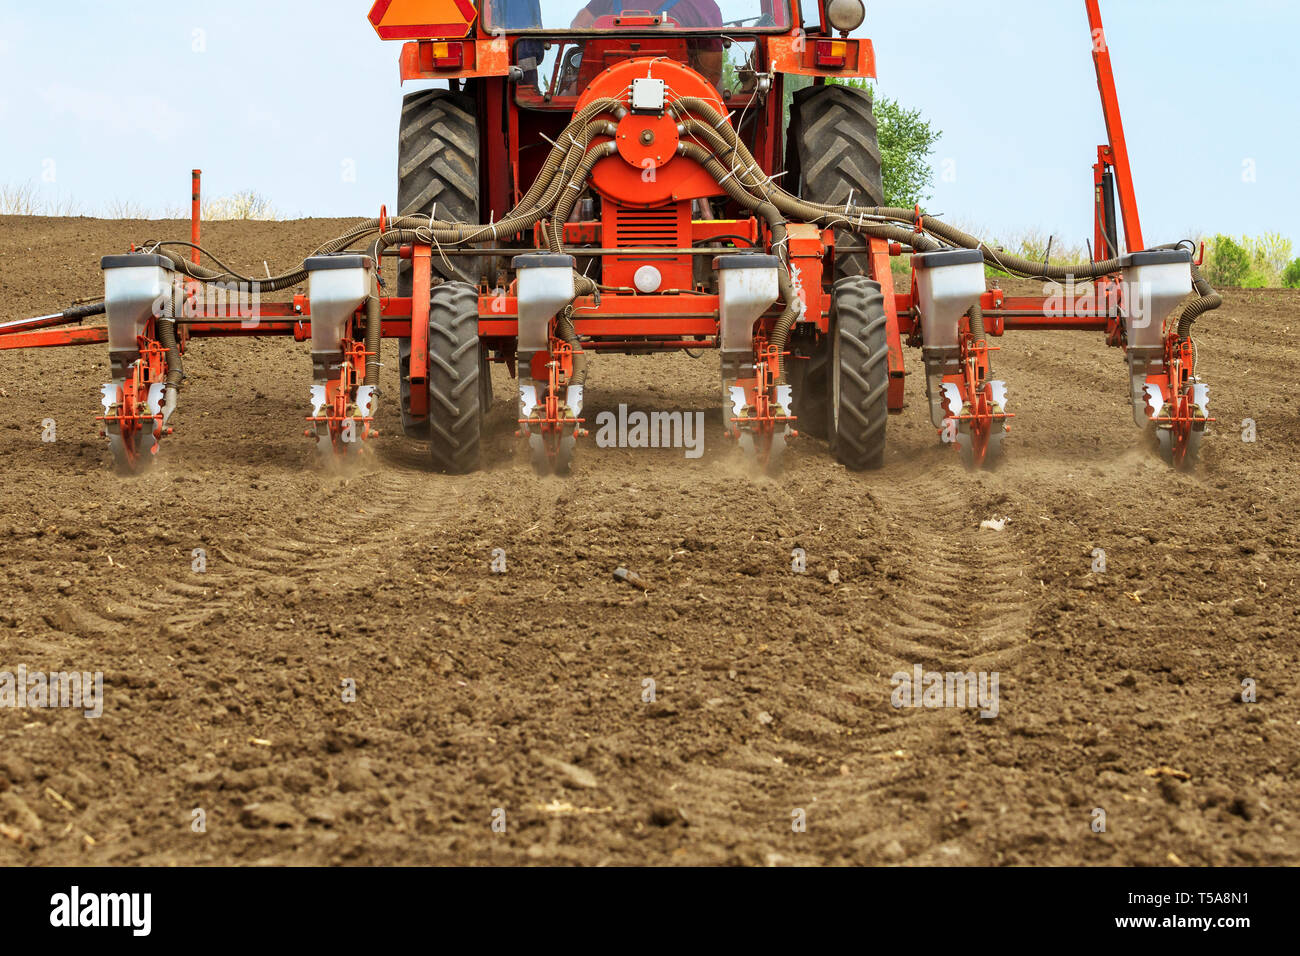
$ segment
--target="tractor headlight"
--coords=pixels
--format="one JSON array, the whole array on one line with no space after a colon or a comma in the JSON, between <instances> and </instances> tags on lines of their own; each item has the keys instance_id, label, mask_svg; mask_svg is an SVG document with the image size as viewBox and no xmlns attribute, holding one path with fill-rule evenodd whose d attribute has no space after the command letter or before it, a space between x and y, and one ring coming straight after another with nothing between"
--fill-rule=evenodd
<instances>
[{"instance_id":1,"label":"tractor headlight","mask_svg":"<svg viewBox=\"0 0 1300 956\"><path fill-rule=\"evenodd\" d=\"M837 30L847 34L856 29L862 24L865 18L865 6L863 0L829 0L827 7L827 14L830 24Z\"/></svg>"}]
</instances>

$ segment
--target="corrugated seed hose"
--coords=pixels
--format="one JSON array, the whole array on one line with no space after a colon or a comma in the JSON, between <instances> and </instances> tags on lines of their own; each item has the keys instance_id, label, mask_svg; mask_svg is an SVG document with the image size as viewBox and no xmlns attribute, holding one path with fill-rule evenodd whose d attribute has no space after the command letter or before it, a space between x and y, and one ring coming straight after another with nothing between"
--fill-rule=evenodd
<instances>
[{"instance_id":1,"label":"corrugated seed hose","mask_svg":"<svg viewBox=\"0 0 1300 956\"><path fill-rule=\"evenodd\" d=\"M789 270L786 224L792 220L896 242L919 252L955 247L980 250L987 265L1013 276L1056 281L1102 277L1120 271L1120 259L1064 265L1049 265L992 249L984 242L942 221L906 208L834 205L801 199L784 190L765 175L728 120L702 98L686 97L676 100L669 109L679 123L679 154L700 163L736 203L765 221L771 231L773 251L780 257L779 286L783 309L774 326L771 342L783 353L800 308ZM415 215L395 218L381 235L379 219L363 220L343 235L322 245L315 254L337 253L373 236L375 250L414 243L430 244L438 254L443 246L458 247L524 233L545 220L549 250L562 254L564 226L597 161L617 152L613 142L589 149L596 136L614 136L615 124L595 117L608 112L621 119L627 109L618 99L601 97L579 112L556 140L537 177L518 204L500 220L476 225ZM145 249L168 257L180 273L203 282L242 280L271 293L301 284L308 276L302 267L266 280L239 275L202 249L223 271L196 265L170 247L187 247L188 243L154 242ZM1220 305L1222 298L1192 265L1195 296L1184 301L1175 312L1179 337L1187 339L1197 318ZM367 301L366 344L373 357L367 361L365 384L377 384L380 323L377 291ZM586 358L572 323L572 304L557 316L557 332L575 348L575 383L582 384L587 374ZM600 296L597 282L575 272L576 297ZM174 322L160 325L161 338L171 357L174 349ZM979 339L985 334L982 310L971 309L971 332ZM175 349L176 361L168 383L175 374L179 385L179 351Z\"/></svg>"},{"instance_id":2,"label":"corrugated seed hose","mask_svg":"<svg viewBox=\"0 0 1300 956\"><path fill-rule=\"evenodd\" d=\"M382 325L381 302L378 289L378 278L372 278L371 289L366 302L366 318L365 341L367 354L365 375L363 384L367 386L379 386L380 354L382 335Z\"/></svg>"}]
</instances>

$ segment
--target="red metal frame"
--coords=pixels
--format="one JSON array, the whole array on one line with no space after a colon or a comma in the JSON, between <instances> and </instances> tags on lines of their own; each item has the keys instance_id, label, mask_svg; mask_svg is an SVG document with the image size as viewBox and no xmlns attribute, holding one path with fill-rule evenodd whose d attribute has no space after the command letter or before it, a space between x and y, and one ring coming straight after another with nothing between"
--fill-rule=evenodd
<instances>
[{"instance_id":1,"label":"red metal frame","mask_svg":"<svg viewBox=\"0 0 1300 956\"><path fill-rule=\"evenodd\" d=\"M989 353L1000 349L989 345L985 339L977 339L971 332L969 322L965 321L960 333L961 373L944 377L944 381L956 385L963 402L963 408L968 410L948 417L952 421L968 425L971 447L971 466L978 469L984 466L995 424L1001 424L1004 432L1010 432L1006 421L1015 414L996 410L990 374L991 366ZM958 444L954 442L952 447L959 448Z\"/></svg>"},{"instance_id":2,"label":"red metal frame","mask_svg":"<svg viewBox=\"0 0 1300 956\"><path fill-rule=\"evenodd\" d=\"M891 413L901 412L905 403L904 387L906 374L902 349L902 337L904 316L901 303L905 297L909 302L907 317L911 321L910 296L899 296L894 292L890 244L885 240L873 239L868 243L872 276L881 286L887 319L886 334L889 355L888 360L889 380L887 392L887 407Z\"/></svg>"},{"instance_id":3,"label":"red metal frame","mask_svg":"<svg viewBox=\"0 0 1300 956\"><path fill-rule=\"evenodd\" d=\"M108 340L107 329L103 327L91 328L57 328L35 331L17 332L0 335L0 350L12 350L30 348L71 346L106 343Z\"/></svg>"},{"instance_id":4,"label":"red metal frame","mask_svg":"<svg viewBox=\"0 0 1300 956\"><path fill-rule=\"evenodd\" d=\"M192 208L191 243L197 248L201 244L201 170L196 169L192 171ZM191 261L195 264L200 263L200 254L199 249L194 247L191 251Z\"/></svg>"},{"instance_id":5,"label":"red metal frame","mask_svg":"<svg viewBox=\"0 0 1300 956\"><path fill-rule=\"evenodd\" d=\"M103 424L101 435L106 437L111 428L121 437L124 457L133 471L139 466L140 452L135 436L147 428L151 430L153 440L145 454L152 455L158 451L158 442L164 434L162 413L149 414L147 406L148 394L152 386L165 382L167 375L167 352L155 338L156 332L155 324L152 319L146 326L144 334L137 338L138 358L130 366L123 385L116 387L116 397L107 413L95 419Z\"/></svg>"},{"instance_id":6,"label":"red metal frame","mask_svg":"<svg viewBox=\"0 0 1300 956\"><path fill-rule=\"evenodd\" d=\"M521 437L535 433L541 437L545 454L553 469L560 454L561 444L565 438L586 436L587 432L583 429L586 419L574 416L564 399L567 385L573 373L573 347L554 336L554 321L547 352L539 352L534 356L530 373L535 382L546 382L546 390L532 417L518 419Z\"/></svg>"},{"instance_id":7,"label":"red metal frame","mask_svg":"<svg viewBox=\"0 0 1300 956\"><path fill-rule=\"evenodd\" d=\"M728 418L728 434L737 438L746 430L753 440L756 463L763 469L767 469L779 431L795 424L796 418L782 410L776 401L776 389L782 355L762 334L754 338L754 373L752 378L742 378L732 384L744 390L745 404L742 416L733 415ZM797 433L792 431L791 437L797 437Z\"/></svg>"},{"instance_id":8,"label":"red metal frame","mask_svg":"<svg viewBox=\"0 0 1300 956\"><path fill-rule=\"evenodd\" d=\"M1105 160L1099 155L1099 161L1114 167L1127 248L1131 252L1145 249L1125 136L1109 50L1100 13L1099 0L1085 0L1093 45L1093 56L1103 112L1106 124L1109 143L1109 155Z\"/></svg>"},{"instance_id":9,"label":"red metal frame","mask_svg":"<svg viewBox=\"0 0 1300 956\"><path fill-rule=\"evenodd\" d=\"M431 283L431 263L432 249L427 246L419 246L414 249L412 264L412 298L406 302L410 319L408 327L410 342L409 376L411 384L410 395L410 411L413 416L420 417L428 413L428 396L425 386L428 373L428 329Z\"/></svg>"},{"instance_id":10,"label":"red metal frame","mask_svg":"<svg viewBox=\"0 0 1300 956\"><path fill-rule=\"evenodd\" d=\"M358 447L378 434L373 428L373 415L352 414L357 398L357 388L364 379L366 363L371 354L366 349L363 341L344 339L342 343L343 360L340 364L338 377L326 383L324 413L305 417L308 423L323 429L337 456L349 453L349 445ZM303 433L309 437L317 437L318 433L311 426ZM347 430L350 426L355 430L350 439Z\"/></svg>"},{"instance_id":11,"label":"red metal frame","mask_svg":"<svg viewBox=\"0 0 1300 956\"><path fill-rule=\"evenodd\" d=\"M620 179L599 222L569 222L563 227L566 250L579 257L589 253L581 246L630 248L628 253L605 254L605 286L626 287L640 263L660 266L669 292L650 296L610 291L574 302L574 326L592 350L658 351L717 347L719 298L694 288L693 259L683 247L728 236L740 247L768 247L771 238L755 219L694 220L690 200L699 195L691 161L680 157L660 171L676 200L674 246L660 253L621 243L615 209L635 208L646 190L629 191ZM531 160L521 161L521 141L566 121L573 103L553 103L553 112L520 109L512 100L507 76L509 54L476 23L464 43L470 52L458 76L477 77L483 145L481 169L484 218L499 219L520 197ZM1100 298L1090 309L1060 311L1049 308L1050 296L1009 296L994 288L981 299L988 336L1001 336L1008 329L1105 331L1109 344L1123 345L1116 279L1104 278L1095 283ZM1094 44L1093 55L1109 143L1098 148L1093 187L1100 190L1106 172L1113 172L1128 250L1144 248L1124 130L1098 0L1085 0ZM429 292L432 285L432 248L420 244L400 252L412 261L412 296L382 298L383 336L410 338L411 415L427 414ZM870 274L881 285L888 322L888 408L895 413L905 406L903 340L919 336L915 297L895 291L890 261L902 248L878 238L865 241ZM823 333L829 330L831 262L835 253L834 232L791 224L788 250L804 299L805 319ZM755 118L751 148L766 173L776 172L785 154L780 119L783 83L780 73L810 73L789 35L759 35L757 41L767 66L780 68L773 87ZM263 304L257 324L201 314L178 322L182 344L188 337L291 336L298 341L310 339L310 302L300 295L291 302ZM11 324L0 333L0 350L102 343L108 339L104 328L51 327L60 317ZM512 340L518 336L515 296L484 293L480 300L479 337L492 340L497 359L513 366ZM967 342L964 386L972 394L982 394L988 344ZM424 35L403 46L402 78L431 75ZM870 41L855 41L848 74L874 76L874 54ZM201 171L192 171L192 244L201 242ZM638 35L596 34L604 44L627 42L627 56L636 58ZM1191 363L1172 353L1162 376L1186 376ZM1177 419L1183 382L1161 378ZM365 355L350 355L353 377L343 390L351 393L364 370ZM670 64L675 86L702 80L679 64ZM758 325L757 340L763 344L778 311L775 307ZM1108 227L1098 202L1097 236ZM707 99L726 110L715 91L706 85ZM336 409L327 416L332 421L347 414Z\"/></svg>"},{"instance_id":12,"label":"red metal frame","mask_svg":"<svg viewBox=\"0 0 1300 956\"><path fill-rule=\"evenodd\" d=\"M1185 464L1193 428L1218 421L1198 413L1192 401L1191 381L1195 362L1195 349L1192 341L1178 341L1173 335L1166 340L1165 368L1161 373L1148 376L1147 383L1160 389L1169 412L1153 418L1154 422L1169 428L1171 432L1170 451L1173 465L1180 468Z\"/></svg>"}]
</instances>

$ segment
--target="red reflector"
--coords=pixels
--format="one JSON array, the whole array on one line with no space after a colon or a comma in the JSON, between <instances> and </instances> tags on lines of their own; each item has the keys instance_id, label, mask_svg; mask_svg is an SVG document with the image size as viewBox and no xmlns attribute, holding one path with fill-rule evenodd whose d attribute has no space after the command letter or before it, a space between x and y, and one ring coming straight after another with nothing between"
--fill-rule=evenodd
<instances>
[{"instance_id":1,"label":"red reflector","mask_svg":"<svg viewBox=\"0 0 1300 956\"><path fill-rule=\"evenodd\" d=\"M464 65L464 45L460 42L448 42L444 41L432 42L425 41L420 43L420 51L421 67L426 71L436 69L461 69Z\"/></svg>"},{"instance_id":2,"label":"red reflector","mask_svg":"<svg viewBox=\"0 0 1300 956\"><path fill-rule=\"evenodd\" d=\"M816 66L827 68L843 68L847 62L848 45L845 41L829 40L818 40L815 49L814 62Z\"/></svg>"}]
</instances>

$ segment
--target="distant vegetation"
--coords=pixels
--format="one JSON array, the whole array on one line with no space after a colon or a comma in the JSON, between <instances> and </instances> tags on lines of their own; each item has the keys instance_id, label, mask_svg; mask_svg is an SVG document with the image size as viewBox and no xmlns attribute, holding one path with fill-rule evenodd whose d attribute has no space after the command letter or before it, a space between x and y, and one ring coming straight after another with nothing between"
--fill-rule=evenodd
<instances>
[{"instance_id":1,"label":"distant vegetation","mask_svg":"<svg viewBox=\"0 0 1300 956\"><path fill-rule=\"evenodd\" d=\"M1069 244L1056 237L1044 235L1040 230L1029 229L1015 237L985 240L995 249L1016 256L1038 262L1057 265L1080 263L1089 261L1089 251L1086 245ZM1004 274L991 269L985 270L992 274Z\"/></svg>"},{"instance_id":2,"label":"distant vegetation","mask_svg":"<svg viewBox=\"0 0 1300 956\"><path fill-rule=\"evenodd\" d=\"M930 157L942 133L925 120L919 110L911 110L876 92L865 78L828 81L872 91L878 126L883 169L884 203L888 206L909 207L926 202L935 179ZM1201 272L1216 287L1266 288L1273 287L1300 288L1300 258L1295 258L1292 241L1277 233L1265 233L1259 236L1233 238L1220 234L1211 238L1197 237L1206 246ZM1061 264L1087 262L1091 252L1084 244L1068 244L1032 228L1016 236L990 237L981 229L961 226L966 231L987 241L993 248L1034 261ZM895 273L910 273L906 258L896 258L891 262ZM991 276L1004 274L989 266L986 272Z\"/></svg>"},{"instance_id":3,"label":"distant vegetation","mask_svg":"<svg viewBox=\"0 0 1300 956\"><path fill-rule=\"evenodd\" d=\"M929 158L943 133L922 117L921 111L908 109L892 98L877 93L866 79L843 79L830 82L866 90L872 92L874 113L877 121L882 167L884 202L885 206L912 207L930 198L927 190L934 184L934 172Z\"/></svg>"},{"instance_id":4,"label":"distant vegetation","mask_svg":"<svg viewBox=\"0 0 1300 956\"><path fill-rule=\"evenodd\" d=\"M228 197L221 197L205 202L202 207L202 218L209 221L232 220L281 221L285 218L272 206L269 200L250 190L237 193Z\"/></svg>"},{"instance_id":5,"label":"distant vegetation","mask_svg":"<svg viewBox=\"0 0 1300 956\"><path fill-rule=\"evenodd\" d=\"M1212 285L1226 287L1258 288L1277 287L1300 288L1300 258L1293 258L1293 242L1277 233L1266 233L1256 237L1243 236L1236 239L1220 234L1205 241L1205 261L1201 269L1205 277Z\"/></svg>"},{"instance_id":6,"label":"distant vegetation","mask_svg":"<svg viewBox=\"0 0 1300 956\"><path fill-rule=\"evenodd\" d=\"M114 220L172 220L189 218L189 209L173 205L157 211L140 204L116 199L97 209L90 209L70 198L45 198L33 182L18 185L0 185L0 215L100 218ZM276 210L268 199L253 191L249 190L226 197L219 197L205 201L202 206L202 216L205 221L240 220L281 221L286 218Z\"/></svg>"},{"instance_id":7,"label":"distant vegetation","mask_svg":"<svg viewBox=\"0 0 1300 956\"><path fill-rule=\"evenodd\" d=\"M1216 288L1300 288L1300 258L1294 258L1292 241L1277 233L1266 233L1256 237L1243 236L1235 239L1221 234L1212 238L1197 237L1197 243L1205 242L1204 260L1200 268L1204 277ZM1052 239L1049 259L1048 238L1039 230L1028 230L1016 236L989 236L984 229L960 223L953 223L966 232L984 239L994 249L1035 261L1061 265L1088 261L1090 252L1086 245L1064 243L1059 239ZM907 257L892 259L894 273L904 275L911 272ZM989 277L1005 275L992 267L985 267Z\"/></svg>"},{"instance_id":8,"label":"distant vegetation","mask_svg":"<svg viewBox=\"0 0 1300 956\"><path fill-rule=\"evenodd\" d=\"M16 185L0 185L0 214L10 215L49 216L62 216L73 217L83 215L81 207L71 199L43 199L33 182Z\"/></svg>"},{"instance_id":9,"label":"distant vegetation","mask_svg":"<svg viewBox=\"0 0 1300 956\"><path fill-rule=\"evenodd\" d=\"M1196 239L1206 247L1201 272L1215 288L1300 288L1300 263L1290 239L1272 231L1255 237L1218 235ZM928 157L941 134L914 112L885 97L876 96L876 111L879 122L886 205L912 206L928 198L922 192L934 182ZM117 200L107 203L98 211L90 211L72 199L45 198L33 182L0 186L0 215L100 218L114 220L176 220L189 218L189 210L176 207L154 210L135 203ZM1090 253L1086 245L1068 244L1032 228L1016 236L990 237L981 228L953 223L968 232L984 239L995 249L1035 261L1059 264L1086 262ZM204 221L282 221L286 218L266 198L250 189L228 196L207 200L201 209ZM904 276L911 271L906 257L895 257L891 264L895 273ZM988 266L990 277L1003 274Z\"/></svg>"}]
</instances>

